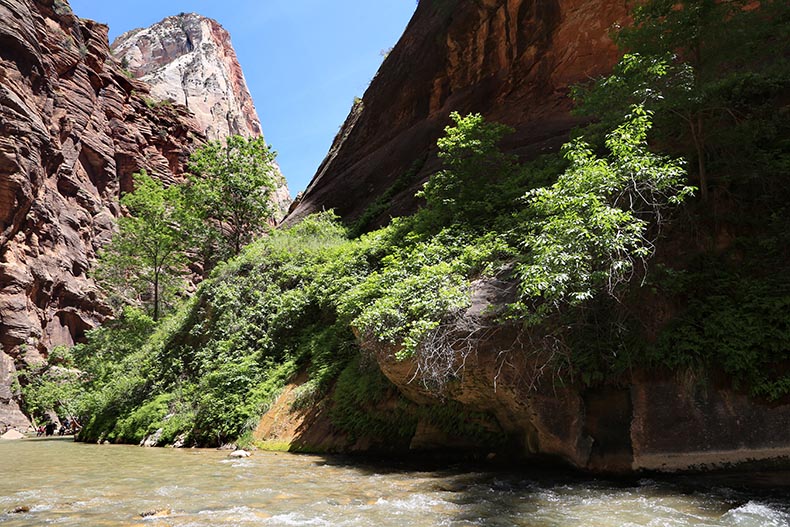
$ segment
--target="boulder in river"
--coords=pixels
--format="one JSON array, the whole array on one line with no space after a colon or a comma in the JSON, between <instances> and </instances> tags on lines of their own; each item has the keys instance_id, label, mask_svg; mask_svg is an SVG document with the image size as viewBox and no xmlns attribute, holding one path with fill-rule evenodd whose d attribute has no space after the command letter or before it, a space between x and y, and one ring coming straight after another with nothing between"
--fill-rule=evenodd
<instances>
[{"instance_id":1,"label":"boulder in river","mask_svg":"<svg viewBox=\"0 0 790 527\"><path fill-rule=\"evenodd\" d=\"M249 457L251 456L250 452L240 449L234 451L230 453L228 457L233 458L244 458Z\"/></svg>"},{"instance_id":2,"label":"boulder in river","mask_svg":"<svg viewBox=\"0 0 790 527\"><path fill-rule=\"evenodd\" d=\"M15 429L10 429L2 435L0 435L0 439L5 440L16 440L23 439L27 436Z\"/></svg>"},{"instance_id":3,"label":"boulder in river","mask_svg":"<svg viewBox=\"0 0 790 527\"><path fill-rule=\"evenodd\" d=\"M152 434L146 437L140 442L140 446L147 447L155 447L159 445L162 436L164 432L164 428L159 428Z\"/></svg>"}]
</instances>

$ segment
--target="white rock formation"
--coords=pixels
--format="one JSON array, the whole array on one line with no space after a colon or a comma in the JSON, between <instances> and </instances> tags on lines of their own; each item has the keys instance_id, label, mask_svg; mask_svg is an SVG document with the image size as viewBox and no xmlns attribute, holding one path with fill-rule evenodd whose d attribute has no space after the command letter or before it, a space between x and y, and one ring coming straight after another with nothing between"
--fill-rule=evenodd
<instances>
[{"instance_id":1,"label":"white rock formation","mask_svg":"<svg viewBox=\"0 0 790 527\"><path fill-rule=\"evenodd\" d=\"M183 13L167 18L149 28L132 30L118 37L111 46L116 57L133 76L151 85L151 95L157 102L168 101L184 105L192 112L210 140L222 139L230 135L253 137L262 135L261 124L228 32L216 21L194 13ZM286 212L291 200L285 181L277 168L281 184L275 193L274 200L281 212L280 217Z\"/></svg>"}]
</instances>

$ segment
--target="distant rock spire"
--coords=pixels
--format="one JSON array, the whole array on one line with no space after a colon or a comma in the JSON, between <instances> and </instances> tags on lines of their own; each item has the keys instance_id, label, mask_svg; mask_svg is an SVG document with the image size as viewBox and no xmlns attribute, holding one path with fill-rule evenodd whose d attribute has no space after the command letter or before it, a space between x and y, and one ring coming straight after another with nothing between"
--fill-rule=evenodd
<instances>
[{"instance_id":1,"label":"distant rock spire","mask_svg":"<svg viewBox=\"0 0 790 527\"><path fill-rule=\"evenodd\" d=\"M182 13L165 19L148 28L129 31L118 37L111 46L115 55L135 77L150 84L152 97L160 101L169 101L184 105L192 112L209 139L216 140L232 135L254 137L262 135L262 127L228 32L216 21L194 13ZM291 201L285 181L277 168L280 184L273 198L283 216Z\"/></svg>"}]
</instances>

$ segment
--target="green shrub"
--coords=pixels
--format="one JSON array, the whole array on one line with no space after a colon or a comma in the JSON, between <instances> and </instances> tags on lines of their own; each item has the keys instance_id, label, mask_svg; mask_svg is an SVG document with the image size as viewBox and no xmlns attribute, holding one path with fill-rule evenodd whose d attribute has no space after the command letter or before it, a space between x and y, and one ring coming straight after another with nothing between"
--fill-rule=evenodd
<instances>
[{"instance_id":1,"label":"green shrub","mask_svg":"<svg viewBox=\"0 0 790 527\"><path fill-rule=\"evenodd\" d=\"M172 394L161 394L146 402L136 408L128 415L118 420L113 432L114 438L120 441L132 443L139 443L146 437L152 434L162 427L166 416L169 414L169 406L173 399Z\"/></svg>"}]
</instances>

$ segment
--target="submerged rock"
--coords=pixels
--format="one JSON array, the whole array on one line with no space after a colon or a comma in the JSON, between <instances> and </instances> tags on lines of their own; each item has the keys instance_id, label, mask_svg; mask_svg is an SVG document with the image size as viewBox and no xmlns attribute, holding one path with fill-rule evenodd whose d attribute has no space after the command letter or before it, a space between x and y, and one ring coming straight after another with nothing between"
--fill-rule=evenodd
<instances>
[{"instance_id":1,"label":"submerged rock","mask_svg":"<svg viewBox=\"0 0 790 527\"><path fill-rule=\"evenodd\" d=\"M232 452L228 455L228 457L233 458L246 458L251 456L251 453L247 451L239 449Z\"/></svg>"},{"instance_id":2,"label":"submerged rock","mask_svg":"<svg viewBox=\"0 0 790 527\"><path fill-rule=\"evenodd\" d=\"M140 513L140 517L144 518L148 518L163 517L168 516L172 513L171 509L166 508L164 509L158 509L147 511Z\"/></svg>"}]
</instances>

